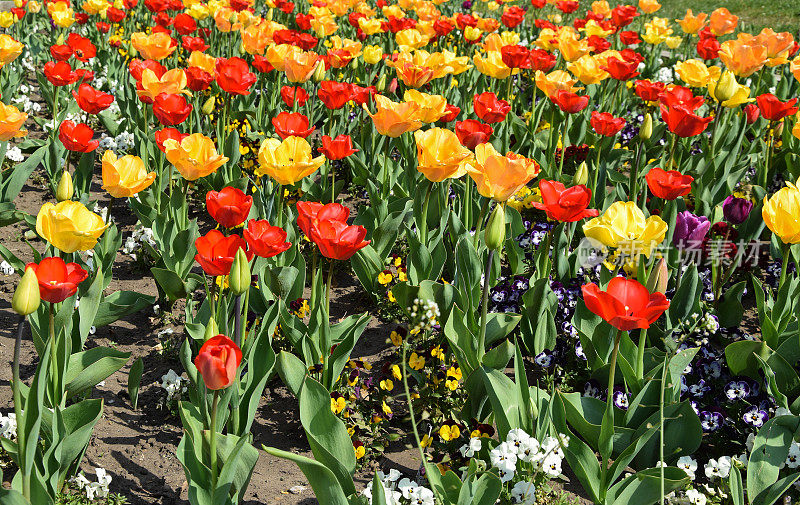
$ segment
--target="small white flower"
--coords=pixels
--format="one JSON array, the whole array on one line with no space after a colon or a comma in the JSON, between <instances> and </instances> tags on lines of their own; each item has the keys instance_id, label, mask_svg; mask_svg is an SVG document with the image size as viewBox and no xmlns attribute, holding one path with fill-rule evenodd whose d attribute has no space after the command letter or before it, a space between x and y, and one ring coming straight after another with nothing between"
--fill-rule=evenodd
<instances>
[{"instance_id":1,"label":"small white flower","mask_svg":"<svg viewBox=\"0 0 800 505\"><path fill-rule=\"evenodd\" d=\"M707 499L705 495L697 490L693 489L686 490L686 497L691 505L706 505Z\"/></svg>"},{"instance_id":2,"label":"small white flower","mask_svg":"<svg viewBox=\"0 0 800 505\"><path fill-rule=\"evenodd\" d=\"M537 462L544 456L540 451L540 444L534 437L528 437L528 439L522 442L517 449L518 458L524 462L529 463Z\"/></svg>"},{"instance_id":3,"label":"small white flower","mask_svg":"<svg viewBox=\"0 0 800 505\"><path fill-rule=\"evenodd\" d=\"M705 466L704 470L706 477L710 479L717 478L717 477L723 479L727 478L729 474L731 466L731 458L728 456L721 456L718 461L712 458Z\"/></svg>"},{"instance_id":4,"label":"small white flower","mask_svg":"<svg viewBox=\"0 0 800 505\"><path fill-rule=\"evenodd\" d=\"M469 439L468 443L464 444L459 450L463 458L472 458L475 454L477 452L481 450L482 444L480 438L474 437Z\"/></svg>"},{"instance_id":5,"label":"small white flower","mask_svg":"<svg viewBox=\"0 0 800 505\"><path fill-rule=\"evenodd\" d=\"M508 444L507 442L503 442L494 449L490 450L490 461L493 467L500 468L508 468L510 467L515 468L517 460L517 456L515 450L512 445Z\"/></svg>"},{"instance_id":6,"label":"small white flower","mask_svg":"<svg viewBox=\"0 0 800 505\"><path fill-rule=\"evenodd\" d=\"M512 489L511 492L512 497L517 504L528 505L533 505L536 500L534 482L520 481L515 484Z\"/></svg>"},{"instance_id":7,"label":"small white flower","mask_svg":"<svg viewBox=\"0 0 800 505\"><path fill-rule=\"evenodd\" d=\"M542 462L542 468L545 474L553 478L557 477L561 475L561 466L562 458L558 455L554 453L551 453L547 456L546 456Z\"/></svg>"},{"instance_id":8,"label":"small white flower","mask_svg":"<svg viewBox=\"0 0 800 505\"><path fill-rule=\"evenodd\" d=\"M698 467L697 461L690 456L681 456L677 462L677 466L685 471L688 476L693 480L695 479L695 473Z\"/></svg>"},{"instance_id":9,"label":"small white flower","mask_svg":"<svg viewBox=\"0 0 800 505\"><path fill-rule=\"evenodd\" d=\"M15 270L14 269L8 262L4 260L0 264L0 273L7 276L13 274Z\"/></svg>"}]
</instances>

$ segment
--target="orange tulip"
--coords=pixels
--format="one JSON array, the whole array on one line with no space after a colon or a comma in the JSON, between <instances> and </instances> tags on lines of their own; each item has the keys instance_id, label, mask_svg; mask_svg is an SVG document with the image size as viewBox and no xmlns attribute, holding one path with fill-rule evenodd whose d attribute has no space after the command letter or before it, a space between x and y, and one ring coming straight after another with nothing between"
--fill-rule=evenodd
<instances>
[{"instance_id":1,"label":"orange tulip","mask_svg":"<svg viewBox=\"0 0 800 505\"><path fill-rule=\"evenodd\" d=\"M192 51L188 60L188 67L197 67L202 69L211 74L215 74L216 62L216 58L199 51Z\"/></svg>"},{"instance_id":2,"label":"orange tulip","mask_svg":"<svg viewBox=\"0 0 800 505\"><path fill-rule=\"evenodd\" d=\"M466 173L461 163L472 155L471 151L463 146L454 132L441 128L433 128L426 131L418 131L414 133L417 149L418 170L429 180L433 182L440 182L449 178L458 178Z\"/></svg>"},{"instance_id":3,"label":"orange tulip","mask_svg":"<svg viewBox=\"0 0 800 505\"><path fill-rule=\"evenodd\" d=\"M430 82L433 78L433 71L431 68L424 66L419 66L412 63L404 62L396 65L395 70L399 79L406 85L413 88L418 88Z\"/></svg>"},{"instance_id":4,"label":"orange tulip","mask_svg":"<svg viewBox=\"0 0 800 505\"><path fill-rule=\"evenodd\" d=\"M0 68L13 61L20 55L24 47L24 45L16 40L12 37L6 34L0 34Z\"/></svg>"},{"instance_id":5,"label":"orange tulip","mask_svg":"<svg viewBox=\"0 0 800 505\"><path fill-rule=\"evenodd\" d=\"M385 135L391 137L398 137L404 133L410 131L414 131L420 128L423 123L418 118L421 106L414 102L407 102L397 103L382 95L375 95L376 113L372 114L364 103L363 106L372 119L376 129L381 135Z\"/></svg>"},{"instance_id":6,"label":"orange tulip","mask_svg":"<svg viewBox=\"0 0 800 505\"><path fill-rule=\"evenodd\" d=\"M173 69L164 73L160 79L156 75L151 69L145 69L142 74L141 89L137 89L137 93L140 98L148 98L153 101L160 93L173 94L185 94L191 96L191 93L186 89L187 83L187 79L184 70L180 69Z\"/></svg>"},{"instance_id":7,"label":"orange tulip","mask_svg":"<svg viewBox=\"0 0 800 505\"><path fill-rule=\"evenodd\" d=\"M5 142L16 137L23 137L27 135L27 130L21 128L24 123L28 118L28 114L20 111L12 105L5 105L0 102L0 141Z\"/></svg>"},{"instance_id":8,"label":"orange tulip","mask_svg":"<svg viewBox=\"0 0 800 505\"><path fill-rule=\"evenodd\" d=\"M304 83L312 76L319 62L319 56L312 51L295 54L285 61L284 68L285 73L288 80L293 83Z\"/></svg>"},{"instance_id":9,"label":"orange tulip","mask_svg":"<svg viewBox=\"0 0 800 505\"><path fill-rule=\"evenodd\" d=\"M719 36L731 33L737 28L739 17L731 14L727 8L719 8L712 12L709 25L710 29L714 35Z\"/></svg>"},{"instance_id":10,"label":"orange tulip","mask_svg":"<svg viewBox=\"0 0 800 505\"><path fill-rule=\"evenodd\" d=\"M639 8L645 13L649 14L657 11L661 8L661 4L656 0L639 0Z\"/></svg>"},{"instance_id":11,"label":"orange tulip","mask_svg":"<svg viewBox=\"0 0 800 505\"><path fill-rule=\"evenodd\" d=\"M572 31L564 29L559 33L557 43L562 55L566 61L571 62L576 60L582 56L589 53L588 41L579 39Z\"/></svg>"},{"instance_id":12,"label":"orange tulip","mask_svg":"<svg viewBox=\"0 0 800 505\"><path fill-rule=\"evenodd\" d=\"M768 60L767 65L771 67L784 64L788 62L788 57L794 45L794 39L792 34L788 32L775 33L771 28L764 28L754 39L756 43L766 47Z\"/></svg>"},{"instance_id":13,"label":"orange tulip","mask_svg":"<svg viewBox=\"0 0 800 505\"><path fill-rule=\"evenodd\" d=\"M420 92L414 89L409 89L404 93L403 98L405 102L415 102L420 108L417 114L417 119L425 123L432 123L438 121L441 117L445 115L446 111L447 102L444 96L440 95L432 95Z\"/></svg>"},{"instance_id":14,"label":"orange tulip","mask_svg":"<svg viewBox=\"0 0 800 505\"><path fill-rule=\"evenodd\" d=\"M752 42L745 42L741 40L729 40L722 43L721 48L718 55L720 59L726 66L730 70L736 75L740 77L747 77L760 70L765 64L767 60L767 48L762 45Z\"/></svg>"},{"instance_id":15,"label":"orange tulip","mask_svg":"<svg viewBox=\"0 0 800 505\"><path fill-rule=\"evenodd\" d=\"M157 173L153 172L148 173L141 158L133 155L128 155L118 158L112 150L107 150L102 157L102 177L103 183L102 187L114 198L126 198L134 196L151 185L155 179Z\"/></svg>"},{"instance_id":16,"label":"orange tulip","mask_svg":"<svg viewBox=\"0 0 800 505\"><path fill-rule=\"evenodd\" d=\"M464 166L465 170L475 182L479 193L486 198L491 198L499 202L505 202L531 180L539 174L541 167L532 159L526 158L510 152L505 156L499 154L490 143L482 143L475 148L475 158L466 162Z\"/></svg>"},{"instance_id":17,"label":"orange tulip","mask_svg":"<svg viewBox=\"0 0 800 505\"><path fill-rule=\"evenodd\" d=\"M171 55L177 49L172 44L172 38L168 34L161 32L155 32L149 35L143 32L136 32L131 35L131 43L136 50L141 54L143 58L159 61L164 59Z\"/></svg>"},{"instance_id":18,"label":"orange tulip","mask_svg":"<svg viewBox=\"0 0 800 505\"><path fill-rule=\"evenodd\" d=\"M685 34L694 34L700 31L705 26L708 15L705 13L701 13L696 16L693 15L692 9L688 9L683 19L675 20L681 27Z\"/></svg>"}]
</instances>

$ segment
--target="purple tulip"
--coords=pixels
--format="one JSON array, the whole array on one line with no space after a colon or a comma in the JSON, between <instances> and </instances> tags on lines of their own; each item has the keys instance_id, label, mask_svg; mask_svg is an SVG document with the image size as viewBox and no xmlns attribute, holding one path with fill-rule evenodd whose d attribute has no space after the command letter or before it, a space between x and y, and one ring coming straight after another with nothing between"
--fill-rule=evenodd
<instances>
[{"instance_id":1,"label":"purple tulip","mask_svg":"<svg viewBox=\"0 0 800 505\"><path fill-rule=\"evenodd\" d=\"M711 227L711 222L704 216L696 216L688 211L684 211L677 214L675 229L673 237L673 244L680 248L687 248L685 247L695 248L699 247Z\"/></svg>"},{"instance_id":2,"label":"purple tulip","mask_svg":"<svg viewBox=\"0 0 800 505\"><path fill-rule=\"evenodd\" d=\"M723 213L725 220L732 224L738 225L746 220L753 207L753 203L749 200L729 195L723 203Z\"/></svg>"},{"instance_id":3,"label":"purple tulip","mask_svg":"<svg viewBox=\"0 0 800 505\"><path fill-rule=\"evenodd\" d=\"M462 7L464 10L468 10L472 8L472 2L468 0L467 0L462 3Z\"/></svg>"}]
</instances>

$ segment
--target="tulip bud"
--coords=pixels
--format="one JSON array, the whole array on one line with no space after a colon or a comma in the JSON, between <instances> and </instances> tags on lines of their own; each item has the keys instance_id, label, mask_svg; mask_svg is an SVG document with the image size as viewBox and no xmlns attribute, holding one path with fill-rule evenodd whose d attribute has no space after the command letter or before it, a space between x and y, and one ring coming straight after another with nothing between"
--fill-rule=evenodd
<instances>
[{"instance_id":1,"label":"tulip bud","mask_svg":"<svg viewBox=\"0 0 800 505\"><path fill-rule=\"evenodd\" d=\"M21 315L26 316L34 312L39 306L41 301L37 276L32 268L27 268L12 297L12 307L14 311Z\"/></svg>"},{"instance_id":2,"label":"tulip bud","mask_svg":"<svg viewBox=\"0 0 800 505\"><path fill-rule=\"evenodd\" d=\"M134 58L138 57L138 52L134 46L133 45L130 45L129 49L128 47L128 54L132 57L130 58Z\"/></svg>"},{"instance_id":3,"label":"tulip bud","mask_svg":"<svg viewBox=\"0 0 800 505\"><path fill-rule=\"evenodd\" d=\"M353 58L350 63L352 69L354 70L358 70L359 66L359 59L357 58Z\"/></svg>"},{"instance_id":4,"label":"tulip bud","mask_svg":"<svg viewBox=\"0 0 800 505\"><path fill-rule=\"evenodd\" d=\"M209 115L213 112L215 105L215 97L211 96L204 102L201 108L201 110L205 115Z\"/></svg>"},{"instance_id":5,"label":"tulip bud","mask_svg":"<svg viewBox=\"0 0 800 505\"><path fill-rule=\"evenodd\" d=\"M266 16L265 17L266 20L271 22L273 19L274 14L272 9L271 7L268 11Z\"/></svg>"},{"instance_id":6,"label":"tulip bud","mask_svg":"<svg viewBox=\"0 0 800 505\"><path fill-rule=\"evenodd\" d=\"M20 8L23 7L24 3L23 0L14 0L14 3L16 8Z\"/></svg>"},{"instance_id":7,"label":"tulip bud","mask_svg":"<svg viewBox=\"0 0 800 505\"><path fill-rule=\"evenodd\" d=\"M652 135L653 125L653 121L652 117L649 113L645 113L643 121L639 131L639 135L640 139L645 140L649 140Z\"/></svg>"},{"instance_id":8,"label":"tulip bud","mask_svg":"<svg viewBox=\"0 0 800 505\"><path fill-rule=\"evenodd\" d=\"M715 98L720 102L724 102L731 99L734 95L738 86L735 77L731 71L724 71L716 85L714 92Z\"/></svg>"},{"instance_id":9,"label":"tulip bud","mask_svg":"<svg viewBox=\"0 0 800 505\"><path fill-rule=\"evenodd\" d=\"M386 88L386 76L387 75L383 74L378 81L376 85L376 90L380 93L384 92Z\"/></svg>"},{"instance_id":10,"label":"tulip bud","mask_svg":"<svg viewBox=\"0 0 800 505\"><path fill-rule=\"evenodd\" d=\"M647 288L650 293L659 292L663 294L666 291L669 279L669 275L667 263L665 259L661 258L656 266L650 274L647 283Z\"/></svg>"},{"instance_id":11,"label":"tulip bud","mask_svg":"<svg viewBox=\"0 0 800 505\"><path fill-rule=\"evenodd\" d=\"M219 329L215 320L212 316L208 322L205 328L204 341L207 341L215 336L219 333Z\"/></svg>"},{"instance_id":12,"label":"tulip bud","mask_svg":"<svg viewBox=\"0 0 800 505\"><path fill-rule=\"evenodd\" d=\"M56 198L58 202L60 202L72 199L74 192L73 180L70 174L67 170L64 170L61 177L57 187L56 194Z\"/></svg>"},{"instance_id":13,"label":"tulip bud","mask_svg":"<svg viewBox=\"0 0 800 505\"><path fill-rule=\"evenodd\" d=\"M497 204L488 221L485 231L485 235L484 237L487 248L491 250L497 250L501 249L505 240L506 229L504 205L502 204Z\"/></svg>"},{"instance_id":14,"label":"tulip bud","mask_svg":"<svg viewBox=\"0 0 800 505\"><path fill-rule=\"evenodd\" d=\"M588 167L586 161L583 161L578 168L576 172L573 177L573 185L585 185L588 181Z\"/></svg>"},{"instance_id":15,"label":"tulip bud","mask_svg":"<svg viewBox=\"0 0 800 505\"><path fill-rule=\"evenodd\" d=\"M234 258L229 276L229 284L231 291L236 295L240 295L244 293L248 290L251 283L251 277L250 266L244 250L239 248Z\"/></svg>"},{"instance_id":16,"label":"tulip bud","mask_svg":"<svg viewBox=\"0 0 800 505\"><path fill-rule=\"evenodd\" d=\"M315 83L319 83L325 80L325 65L320 63L321 64L317 64L313 73L312 78Z\"/></svg>"},{"instance_id":17,"label":"tulip bud","mask_svg":"<svg viewBox=\"0 0 800 505\"><path fill-rule=\"evenodd\" d=\"M750 103L743 108L746 118L747 124L752 124L759 119L760 115L760 110L756 104Z\"/></svg>"},{"instance_id":18,"label":"tulip bud","mask_svg":"<svg viewBox=\"0 0 800 505\"><path fill-rule=\"evenodd\" d=\"M62 32L57 39L56 44L61 45L63 45L65 40L64 38L64 34Z\"/></svg>"}]
</instances>

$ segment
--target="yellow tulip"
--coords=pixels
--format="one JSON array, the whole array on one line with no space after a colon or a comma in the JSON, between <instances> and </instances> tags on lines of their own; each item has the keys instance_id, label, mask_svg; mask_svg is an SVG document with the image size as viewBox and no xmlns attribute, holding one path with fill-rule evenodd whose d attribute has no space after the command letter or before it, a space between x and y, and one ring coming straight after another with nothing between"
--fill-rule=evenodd
<instances>
[{"instance_id":1,"label":"yellow tulip","mask_svg":"<svg viewBox=\"0 0 800 505\"><path fill-rule=\"evenodd\" d=\"M278 71L285 71L285 61L293 58L303 51L299 47L287 44L273 44L268 46L265 53L265 57L270 64Z\"/></svg>"},{"instance_id":2,"label":"yellow tulip","mask_svg":"<svg viewBox=\"0 0 800 505\"><path fill-rule=\"evenodd\" d=\"M155 179L157 173L153 172L148 173L141 158L133 155L126 155L118 159L113 151L107 150L102 157L102 178L103 182L102 189L106 190L114 198L125 198L134 196L151 185Z\"/></svg>"},{"instance_id":3,"label":"yellow tulip","mask_svg":"<svg viewBox=\"0 0 800 505\"><path fill-rule=\"evenodd\" d=\"M560 70L556 70L546 74L541 71L536 71L535 76L535 80L536 86L548 96L552 96L557 90L573 91L577 80L572 78L567 72Z\"/></svg>"},{"instance_id":4,"label":"yellow tulip","mask_svg":"<svg viewBox=\"0 0 800 505\"><path fill-rule=\"evenodd\" d=\"M375 64L381 61L383 57L383 52L382 47L375 45L365 47L363 53L363 58L366 63L371 64Z\"/></svg>"},{"instance_id":5,"label":"yellow tulip","mask_svg":"<svg viewBox=\"0 0 800 505\"><path fill-rule=\"evenodd\" d=\"M405 91L403 98L405 102L415 102L420 108L417 114L417 119L425 123L432 123L439 120L446 112L447 101L443 95L432 95L420 92L414 89L410 89Z\"/></svg>"},{"instance_id":6,"label":"yellow tulip","mask_svg":"<svg viewBox=\"0 0 800 505\"><path fill-rule=\"evenodd\" d=\"M489 51L484 55L477 53L473 58L476 69L483 74L496 79L505 79L512 74L512 69L505 64L502 59L501 53L496 51Z\"/></svg>"},{"instance_id":7,"label":"yellow tulip","mask_svg":"<svg viewBox=\"0 0 800 505\"><path fill-rule=\"evenodd\" d=\"M197 67L202 69L214 75L216 66L216 58L199 51L192 51L188 60L188 67Z\"/></svg>"},{"instance_id":8,"label":"yellow tulip","mask_svg":"<svg viewBox=\"0 0 800 505\"><path fill-rule=\"evenodd\" d=\"M37 233L55 247L65 253L70 253L80 250L89 250L93 248L102 234L108 226L103 221L100 216L90 211L81 203L69 200L54 204L47 202L42 206L37 216L36 225Z\"/></svg>"},{"instance_id":9,"label":"yellow tulip","mask_svg":"<svg viewBox=\"0 0 800 505\"><path fill-rule=\"evenodd\" d=\"M259 166L255 172L261 176L267 175L283 185L292 185L316 171L325 161L325 156L312 157L310 144L302 137L291 136L281 141L274 139L266 139L262 144L258 152Z\"/></svg>"},{"instance_id":10,"label":"yellow tulip","mask_svg":"<svg viewBox=\"0 0 800 505\"><path fill-rule=\"evenodd\" d=\"M193 181L211 174L228 161L227 157L218 154L213 140L199 133L194 133L184 138L180 143L173 139L168 139L164 143L166 158L181 174L186 180Z\"/></svg>"},{"instance_id":11,"label":"yellow tulip","mask_svg":"<svg viewBox=\"0 0 800 505\"><path fill-rule=\"evenodd\" d=\"M27 130L21 128L28 116L27 113L21 112L12 105L5 105L0 102L0 141L5 142L16 137L23 137L27 135Z\"/></svg>"},{"instance_id":12,"label":"yellow tulip","mask_svg":"<svg viewBox=\"0 0 800 505\"><path fill-rule=\"evenodd\" d=\"M376 129L381 135L385 135L391 137L398 137L404 133L410 131L414 131L420 128L423 123L418 118L421 107L415 101L407 102L397 103L382 95L375 95L376 114L372 114L364 103L364 108L372 119Z\"/></svg>"},{"instance_id":13,"label":"yellow tulip","mask_svg":"<svg viewBox=\"0 0 800 505\"><path fill-rule=\"evenodd\" d=\"M585 55L575 61L568 64L567 69L581 81L584 85L596 84L609 77L609 73L602 69L600 64L597 58L591 55Z\"/></svg>"},{"instance_id":14,"label":"yellow tulip","mask_svg":"<svg viewBox=\"0 0 800 505\"><path fill-rule=\"evenodd\" d=\"M576 60L582 56L589 53L590 49L587 40L578 39L574 32L564 29L559 34L557 38L558 47L562 55L567 62L571 62Z\"/></svg>"},{"instance_id":15,"label":"yellow tulip","mask_svg":"<svg viewBox=\"0 0 800 505\"><path fill-rule=\"evenodd\" d=\"M605 246L618 249L627 255L634 256L641 254L649 257L653 248L657 246L664 240L668 227L666 223L658 216L652 216L645 218L644 214L634 202L626 202L616 201L601 216L593 218L584 224L583 230L586 237L596 240Z\"/></svg>"},{"instance_id":16,"label":"yellow tulip","mask_svg":"<svg viewBox=\"0 0 800 505\"><path fill-rule=\"evenodd\" d=\"M800 243L800 190L794 184L787 182L785 187L781 189L770 198L765 197L762 212L763 219L767 227L786 244L793 244Z\"/></svg>"},{"instance_id":17,"label":"yellow tulip","mask_svg":"<svg viewBox=\"0 0 800 505\"><path fill-rule=\"evenodd\" d=\"M362 31L366 35L373 35L382 32L382 25L379 19L372 18L359 18L358 24Z\"/></svg>"},{"instance_id":18,"label":"yellow tulip","mask_svg":"<svg viewBox=\"0 0 800 505\"><path fill-rule=\"evenodd\" d=\"M24 45L16 40L12 37L6 34L0 34L0 67L5 65L15 60L21 53L24 47Z\"/></svg>"},{"instance_id":19,"label":"yellow tulip","mask_svg":"<svg viewBox=\"0 0 800 505\"><path fill-rule=\"evenodd\" d=\"M146 59L152 59L158 61L165 59L169 56L176 50L176 46L171 46L172 38L168 34L161 32L156 32L149 34L142 32L136 32L131 35L131 43L136 50Z\"/></svg>"},{"instance_id":20,"label":"yellow tulip","mask_svg":"<svg viewBox=\"0 0 800 505\"><path fill-rule=\"evenodd\" d=\"M674 67L674 69L680 78L690 86L697 88L705 87L708 83L711 76L708 68L703 61L696 59L690 59L677 63Z\"/></svg>"},{"instance_id":21,"label":"yellow tulip","mask_svg":"<svg viewBox=\"0 0 800 505\"><path fill-rule=\"evenodd\" d=\"M423 174L429 180L433 182L440 182L449 178L460 178L465 172L462 162L473 154L462 145L454 132L441 128L433 128L425 131L418 131L414 133L417 149L417 170Z\"/></svg>"},{"instance_id":22,"label":"yellow tulip","mask_svg":"<svg viewBox=\"0 0 800 505\"><path fill-rule=\"evenodd\" d=\"M723 107L730 108L734 108L747 103L755 101L755 99L750 97L751 89L747 86L742 85L733 80L730 85L731 89L728 93L732 92L727 100L722 101ZM709 95L717 101L716 92L716 87L720 81L720 79L711 79L708 84Z\"/></svg>"},{"instance_id":23,"label":"yellow tulip","mask_svg":"<svg viewBox=\"0 0 800 505\"><path fill-rule=\"evenodd\" d=\"M510 152L503 156L497 152L491 143L482 143L475 148L475 158L467 160L464 164L464 168L476 184L479 193L486 198L491 198L499 202L505 202L531 180L539 174L541 167L533 160Z\"/></svg>"},{"instance_id":24,"label":"yellow tulip","mask_svg":"<svg viewBox=\"0 0 800 505\"><path fill-rule=\"evenodd\" d=\"M16 15L9 11L0 12L0 27L7 28L13 25L16 20Z\"/></svg>"}]
</instances>

